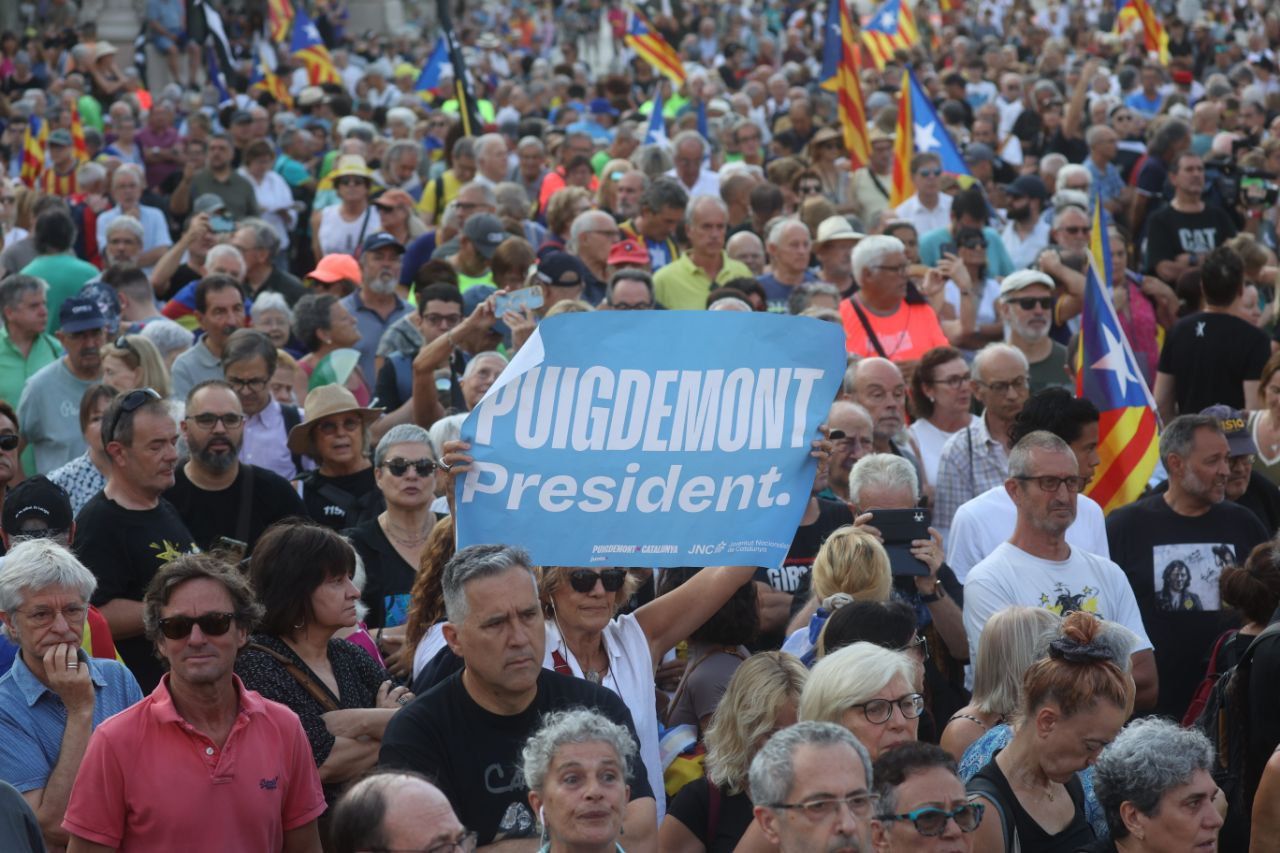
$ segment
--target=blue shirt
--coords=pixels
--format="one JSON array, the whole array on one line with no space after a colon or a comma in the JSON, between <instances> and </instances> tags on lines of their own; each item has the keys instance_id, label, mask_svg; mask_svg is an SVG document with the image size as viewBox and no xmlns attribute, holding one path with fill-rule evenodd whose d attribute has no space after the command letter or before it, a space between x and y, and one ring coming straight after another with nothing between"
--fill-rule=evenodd
<instances>
[{"instance_id":1,"label":"blue shirt","mask_svg":"<svg viewBox=\"0 0 1280 853\"><path fill-rule=\"evenodd\" d=\"M1125 185L1114 163L1107 163L1104 171L1098 167L1091 157L1086 159L1084 164L1093 178L1093 185L1104 202L1110 201L1119 197L1123 190Z\"/></svg>"},{"instance_id":2,"label":"blue shirt","mask_svg":"<svg viewBox=\"0 0 1280 853\"><path fill-rule=\"evenodd\" d=\"M0 677L0 777L23 793L45 787L49 776L57 762L67 721L67 713L60 697L40 682L19 655L7 673ZM96 691L92 726L96 729L104 720L141 700L142 694L137 682L127 668L117 661L90 658L81 660L81 665L87 665Z\"/></svg>"},{"instance_id":3,"label":"blue shirt","mask_svg":"<svg viewBox=\"0 0 1280 853\"><path fill-rule=\"evenodd\" d=\"M992 227L982 228L987 245L987 264L986 277L1000 279L1014 272L1015 268L1000 236ZM954 238L950 229L943 227L926 233L920 236L918 246L921 262L927 266L936 266L941 256L941 248L948 243L954 244Z\"/></svg>"},{"instance_id":4,"label":"blue shirt","mask_svg":"<svg viewBox=\"0 0 1280 853\"><path fill-rule=\"evenodd\" d=\"M376 351L383 334L398 320L410 311L410 306L396 295L396 307L385 319L374 310L364 305L358 290L342 298L341 302L356 319L361 338L355 347L360 353L360 366L366 385L372 386L376 379Z\"/></svg>"},{"instance_id":5,"label":"blue shirt","mask_svg":"<svg viewBox=\"0 0 1280 853\"><path fill-rule=\"evenodd\" d=\"M1148 99L1140 88L1125 99L1125 105L1134 110L1143 114L1148 118L1152 118L1158 114L1163 101L1163 96L1157 93L1153 99Z\"/></svg>"}]
</instances>

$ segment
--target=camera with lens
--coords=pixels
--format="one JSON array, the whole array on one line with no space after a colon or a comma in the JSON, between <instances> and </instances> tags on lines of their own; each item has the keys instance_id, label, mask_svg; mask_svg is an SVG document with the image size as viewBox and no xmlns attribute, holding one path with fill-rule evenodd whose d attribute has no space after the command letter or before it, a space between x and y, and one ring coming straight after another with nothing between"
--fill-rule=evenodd
<instances>
[{"instance_id":1,"label":"camera with lens","mask_svg":"<svg viewBox=\"0 0 1280 853\"><path fill-rule=\"evenodd\" d=\"M1239 190L1238 197L1240 205L1252 209L1264 209L1274 206L1280 198L1280 185L1275 184L1275 175L1267 171L1255 169L1244 169L1239 179Z\"/></svg>"}]
</instances>

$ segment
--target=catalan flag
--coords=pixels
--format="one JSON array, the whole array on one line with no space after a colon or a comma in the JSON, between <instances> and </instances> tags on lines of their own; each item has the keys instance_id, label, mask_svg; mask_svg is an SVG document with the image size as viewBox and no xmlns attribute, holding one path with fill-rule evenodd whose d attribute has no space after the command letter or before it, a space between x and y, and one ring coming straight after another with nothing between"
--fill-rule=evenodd
<instances>
[{"instance_id":1,"label":"catalan flag","mask_svg":"<svg viewBox=\"0 0 1280 853\"><path fill-rule=\"evenodd\" d=\"M1143 31L1145 51L1149 54L1156 54L1161 64L1167 66L1170 60L1169 41L1166 31L1146 0L1119 0L1114 28L1116 32L1125 32L1131 29L1135 22L1140 22Z\"/></svg>"},{"instance_id":2,"label":"catalan flag","mask_svg":"<svg viewBox=\"0 0 1280 853\"><path fill-rule=\"evenodd\" d=\"M1107 512L1134 501L1145 489L1158 460L1158 422L1154 401L1113 307L1110 289L1104 285L1094 256L1086 271L1086 284L1081 326L1081 362L1077 377L1077 396L1091 400L1100 411L1098 453L1101 462L1085 492ZM1094 252L1101 251L1095 240ZM1100 224L1095 213L1095 229Z\"/></svg>"},{"instance_id":3,"label":"catalan flag","mask_svg":"<svg viewBox=\"0 0 1280 853\"><path fill-rule=\"evenodd\" d=\"M825 25L823 64L821 83L822 88L835 92L838 100L838 111L845 148L850 158L852 168L857 169L869 163L869 143L867 137L867 121L856 59L856 44L852 18L845 0L829 0Z\"/></svg>"},{"instance_id":4,"label":"catalan flag","mask_svg":"<svg viewBox=\"0 0 1280 853\"><path fill-rule=\"evenodd\" d=\"M915 193L910 165L915 153L931 152L939 155L942 171L961 177L961 185L967 185L972 176L959 150L940 120L932 103L911 70L907 69L903 74L898 103L898 121L895 141L890 205L897 207Z\"/></svg>"},{"instance_id":5,"label":"catalan flag","mask_svg":"<svg viewBox=\"0 0 1280 853\"><path fill-rule=\"evenodd\" d=\"M287 85L281 78L272 72L261 52L266 50L265 45L259 44L259 53L255 55L249 85L250 92L256 89L268 92L278 103L287 109L293 109L294 102Z\"/></svg>"},{"instance_id":6,"label":"catalan flag","mask_svg":"<svg viewBox=\"0 0 1280 853\"><path fill-rule=\"evenodd\" d=\"M70 108L70 131L75 158L80 162L88 161L88 151L81 118L76 105L72 104Z\"/></svg>"},{"instance_id":7,"label":"catalan flag","mask_svg":"<svg viewBox=\"0 0 1280 853\"><path fill-rule=\"evenodd\" d=\"M630 9L628 15L628 21L624 39L625 43L660 73L668 77L678 86L683 85L686 77L682 61L677 53L650 24L638 10Z\"/></svg>"},{"instance_id":8,"label":"catalan flag","mask_svg":"<svg viewBox=\"0 0 1280 853\"><path fill-rule=\"evenodd\" d=\"M1109 218L1104 208L1100 197L1095 193L1093 212L1090 235L1090 250L1093 260L1101 274L1101 282L1109 292L1113 284L1113 273L1109 234L1107 228Z\"/></svg>"},{"instance_id":9,"label":"catalan flag","mask_svg":"<svg viewBox=\"0 0 1280 853\"><path fill-rule=\"evenodd\" d=\"M45 166L48 132L48 125L38 117L31 116L24 132L20 179L28 187L35 188Z\"/></svg>"},{"instance_id":10,"label":"catalan flag","mask_svg":"<svg viewBox=\"0 0 1280 853\"><path fill-rule=\"evenodd\" d=\"M415 83L415 91L422 93L430 93L439 86L443 69L450 59L447 41L443 35L438 39L433 50Z\"/></svg>"},{"instance_id":11,"label":"catalan flag","mask_svg":"<svg viewBox=\"0 0 1280 853\"><path fill-rule=\"evenodd\" d=\"M886 63L892 60L897 50L908 50L920 40L913 15L905 0L885 0L863 27L862 32L863 41L873 61L878 69L883 69Z\"/></svg>"},{"instance_id":12,"label":"catalan flag","mask_svg":"<svg viewBox=\"0 0 1280 853\"><path fill-rule=\"evenodd\" d=\"M319 31L304 9L300 6L295 12L290 50L293 56L302 61L307 69L309 84L314 85L325 83L342 83L341 78L337 71L327 48L321 38Z\"/></svg>"},{"instance_id":13,"label":"catalan flag","mask_svg":"<svg viewBox=\"0 0 1280 853\"><path fill-rule=\"evenodd\" d=\"M294 11L290 0L267 0L268 12L268 26L271 39L278 43L283 43L288 39L294 18Z\"/></svg>"}]
</instances>

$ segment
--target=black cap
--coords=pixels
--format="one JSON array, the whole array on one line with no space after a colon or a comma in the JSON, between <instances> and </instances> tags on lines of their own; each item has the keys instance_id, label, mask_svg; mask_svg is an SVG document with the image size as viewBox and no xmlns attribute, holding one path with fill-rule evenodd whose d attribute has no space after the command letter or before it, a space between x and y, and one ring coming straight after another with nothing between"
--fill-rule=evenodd
<instances>
[{"instance_id":1,"label":"black cap","mask_svg":"<svg viewBox=\"0 0 1280 853\"><path fill-rule=\"evenodd\" d=\"M56 534L64 533L70 530L73 519L71 503L67 494L62 488L43 476L36 476L26 480L8 491L5 497L3 509L0 513L0 525L8 536L31 535L41 532ZM24 525L34 521L43 522L43 530L33 529Z\"/></svg>"},{"instance_id":2,"label":"black cap","mask_svg":"<svg viewBox=\"0 0 1280 853\"><path fill-rule=\"evenodd\" d=\"M64 300L59 309L59 327L63 332L74 333L94 329L105 328L108 324L108 320L98 302L89 296L77 295Z\"/></svg>"},{"instance_id":3,"label":"black cap","mask_svg":"<svg viewBox=\"0 0 1280 853\"><path fill-rule=\"evenodd\" d=\"M552 252L546 256L538 266L538 277L542 282L551 286L566 287L573 287L586 284L587 269L582 261L577 257L565 252Z\"/></svg>"},{"instance_id":4,"label":"black cap","mask_svg":"<svg viewBox=\"0 0 1280 853\"><path fill-rule=\"evenodd\" d=\"M1022 175L1003 187L1008 195L1019 197L1029 197L1043 201L1048 198L1047 188L1042 179L1036 175Z\"/></svg>"}]
</instances>

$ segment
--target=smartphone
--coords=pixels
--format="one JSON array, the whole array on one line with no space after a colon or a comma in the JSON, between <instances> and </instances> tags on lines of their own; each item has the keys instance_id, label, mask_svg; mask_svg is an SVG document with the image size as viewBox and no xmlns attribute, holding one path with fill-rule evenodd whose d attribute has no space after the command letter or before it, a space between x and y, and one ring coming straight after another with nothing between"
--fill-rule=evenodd
<instances>
[{"instance_id":1,"label":"smartphone","mask_svg":"<svg viewBox=\"0 0 1280 853\"><path fill-rule=\"evenodd\" d=\"M508 293L499 293L496 298L495 305L495 316L500 319L509 311L514 311L518 314L522 308L527 308L531 313L542 306L544 302L541 288L533 287L527 287Z\"/></svg>"},{"instance_id":2,"label":"smartphone","mask_svg":"<svg viewBox=\"0 0 1280 853\"><path fill-rule=\"evenodd\" d=\"M870 510L872 517L869 523L880 531L885 549L889 557L892 573L896 576L926 576L930 573L927 566L910 553L912 540L930 540L931 510L924 508L894 510Z\"/></svg>"},{"instance_id":3,"label":"smartphone","mask_svg":"<svg viewBox=\"0 0 1280 853\"><path fill-rule=\"evenodd\" d=\"M955 244L951 242L948 242L941 245L939 249L939 259L945 258L948 254L957 255L957 249Z\"/></svg>"},{"instance_id":4,"label":"smartphone","mask_svg":"<svg viewBox=\"0 0 1280 853\"><path fill-rule=\"evenodd\" d=\"M210 230L215 233L228 233L233 231L235 227L235 221L228 217L215 215L210 217L209 222Z\"/></svg>"},{"instance_id":5,"label":"smartphone","mask_svg":"<svg viewBox=\"0 0 1280 853\"><path fill-rule=\"evenodd\" d=\"M237 562L245 558L248 546L246 542L225 536L218 537L214 550L226 552L230 556Z\"/></svg>"}]
</instances>

